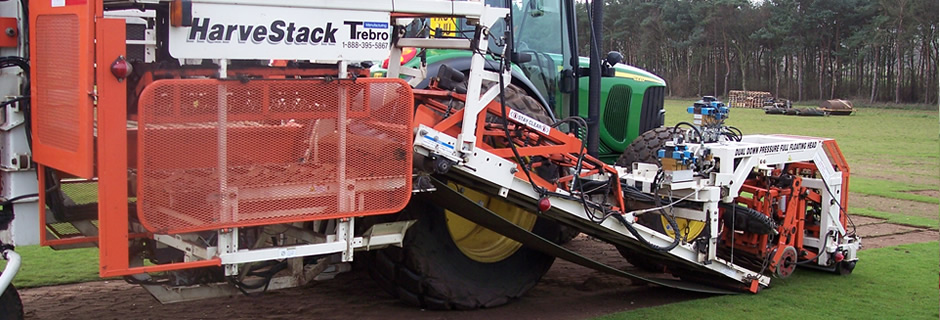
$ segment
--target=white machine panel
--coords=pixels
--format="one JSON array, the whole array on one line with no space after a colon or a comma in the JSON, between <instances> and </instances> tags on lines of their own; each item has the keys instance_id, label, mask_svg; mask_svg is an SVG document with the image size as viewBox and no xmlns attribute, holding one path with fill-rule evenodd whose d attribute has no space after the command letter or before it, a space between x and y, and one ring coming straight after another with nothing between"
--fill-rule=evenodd
<instances>
[{"instance_id":1,"label":"white machine panel","mask_svg":"<svg viewBox=\"0 0 940 320\"><path fill-rule=\"evenodd\" d=\"M169 51L172 56L179 59L273 59L371 61L382 60L388 57L391 35L390 12L302 8L201 3L192 3L190 26L169 28Z\"/></svg>"}]
</instances>

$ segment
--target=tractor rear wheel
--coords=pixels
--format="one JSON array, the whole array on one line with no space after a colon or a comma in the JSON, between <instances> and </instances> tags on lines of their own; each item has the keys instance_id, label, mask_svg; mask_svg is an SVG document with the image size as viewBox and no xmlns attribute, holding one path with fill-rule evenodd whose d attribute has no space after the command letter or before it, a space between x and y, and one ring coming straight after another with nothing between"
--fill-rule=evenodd
<instances>
[{"instance_id":1,"label":"tractor rear wheel","mask_svg":"<svg viewBox=\"0 0 940 320\"><path fill-rule=\"evenodd\" d=\"M418 220L407 232L401 248L393 247L371 252L367 257L371 275L383 289L409 304L428 309L445 310L460 310L495 307L521 296L534 286L553 264L554 257L526 247L515 241L475 224L446 209L427 202L413 201L393 220ZM515 224L557 243L565 240L559 224L538 217L533 213L491 196L451 183L450 187ZM510 84L504 93L507 106L546 124L554 122L548 112L522 89ZM535 172L548 180L557 179L558 171L550 166L541 166ZM461 101L442 101L455 110L463 108ZM492 123L503 122L500 116L487 115L486 121Z\"/></svg>"},{"instance_id":2,"label":"tractor rear wheel","mask_svg":"<svg viewBox=\"0 0 940 320\"><path fill-rule=\"evenodd\" d=\"M24 318L24 311L21 299L15 287L11 283L0 296L0 319L20 320Z\"/></svg>"},{"instance_id":3,"label":"tractor rear wheel","mask_svg":"<svg viewBox=\"0 0 940 320\"><path fill-rule=\"evenodd\" d=\"M532 288L552 265L554 257L523 246L508 249L505 241L492 235L480 234L473 235L481 241L493 244L493 250L480 250L468 254L466 249L483 249L486 245L457 245L468 240L464 237L457 240L448 220L453 218L442 208L430 204L414 201L399 215L398 220L418 219L416 223L407 231L402 248L392 247L374 252L371 258L371 275L383 289L407 303L421 308L439 310L464 310L499 306L519 297ZM532 227L534 233L544 236L559 233L558 225L538 218Z\"/></svg>"}]
</instances>

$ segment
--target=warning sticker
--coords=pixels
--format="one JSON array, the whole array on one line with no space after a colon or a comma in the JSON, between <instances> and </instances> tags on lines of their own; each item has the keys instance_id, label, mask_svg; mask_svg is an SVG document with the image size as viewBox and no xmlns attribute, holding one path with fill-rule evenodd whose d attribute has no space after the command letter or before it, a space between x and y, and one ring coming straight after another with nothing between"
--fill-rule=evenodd
<instances>
[{"instance_id":1,"label":"warning sticker","mask_svg":"<svg viewBox=\"0 0 940 320\"><path fill-rule=\"evenodd\" d=\"M546 135L550 133L551 127L532 118L520 112L514 110L510 110L508 117L511 119L521 123L534 130L541 132Z\"/></svg>"}]
</instances>

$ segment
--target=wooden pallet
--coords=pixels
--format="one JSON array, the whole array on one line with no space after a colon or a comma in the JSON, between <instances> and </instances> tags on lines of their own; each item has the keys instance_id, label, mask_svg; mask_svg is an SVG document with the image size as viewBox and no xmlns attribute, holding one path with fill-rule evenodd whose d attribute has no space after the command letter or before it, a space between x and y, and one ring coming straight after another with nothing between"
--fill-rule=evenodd
<instances>
[{"instance_id":1,"label":"wooden pallet","mask_svg":"<svg viewBox=\"0 0 940 320\"><path fill-rule=\"evenodd\" d=\"M768 92L752 91L745 91L733 90L729 92L728 101L728 106L736 108L762 108L766 100L772 98L772 94Z\"/></svg>"}]
</instances>

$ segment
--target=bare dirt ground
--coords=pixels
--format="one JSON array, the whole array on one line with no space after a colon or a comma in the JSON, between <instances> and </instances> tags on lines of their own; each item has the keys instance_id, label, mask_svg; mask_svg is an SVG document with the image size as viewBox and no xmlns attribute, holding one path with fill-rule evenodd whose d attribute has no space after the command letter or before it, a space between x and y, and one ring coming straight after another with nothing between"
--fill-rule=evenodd
<instances>
[{"instance_id":1,"label":"bare dirt ground","mask_svg":"<svg viewBox=\"0 0 940 320\"><path fill-rule=\"evenodd\" d=\"M940 198L940 190L919 190L917 191L910 191L910 193L926 196L937 198Z\"/></svg>"},{"instance_id":2,"label":"bare dirt ground","mask_svg":"<svg viewBox=\"0 0 940 320\"><path fill-rule=\"evenodd\" d=\"M630 280L604 274L558 259L539 284L523 298L499 308L466 312L459 311L447 312L427 311L404 305L375 285L364 270L355 269L332 280L317 283L309 287L272 291L260 297L240 296L166 305L161 305L142 288L122 281L107 281L27 289L20 291L28 319L309 319L313 318L336 319L386 318L401 319L470 319L493 318L556 319L579 319L637 308L658 305L708 296L659 287L631 284ZM582 254L619 268L632 269L613 246L581 235L566 246Z\"/></svg>"},{"instance_id":3,"label":"bare dirt ground","mask_svg":"<svg viewBox=\"0 0 940 320\"><path fill-rule=\"evenodd\" d=\"M630 280L603 274L559 259L537 286L521 299L499 308L465 312L441 312L420 310L400 303L376 286L364 270L355 269L332 280L318 283L305 288L271 291L260 297L239 296L165 305L161 305L142 288L119 281L105 281L20 290L28 319L309 319L313 318L334 319L384 318L421 319L477 319L494 318L555 319L582 319L615 312L700 298L709 296L652 286L633 285ZM854 220L865 249L937 240L940 235L935 230L890 224L879 219L855 216ZM581 235L566 246L586 256L619 268L635 271L619 254L613 246Z\"/></svg>"},{"instance_id":4,"label":"bare dirt ground","mask_svg":"<svg viewBox=\"0 0 940 320\"><path fill-rule=\"evenodd\" d=\"M886 212L899 213L907 215L936 219L940 208L937 204L933 204L915 201L906 200L859 194L851 193L849 202L851 207L858 208L870 208L879 211ZM921 194L936 197L931 194L936 192L931 191L922 191L910 192L914 194Z\"/></svg>"}]
</instances>

